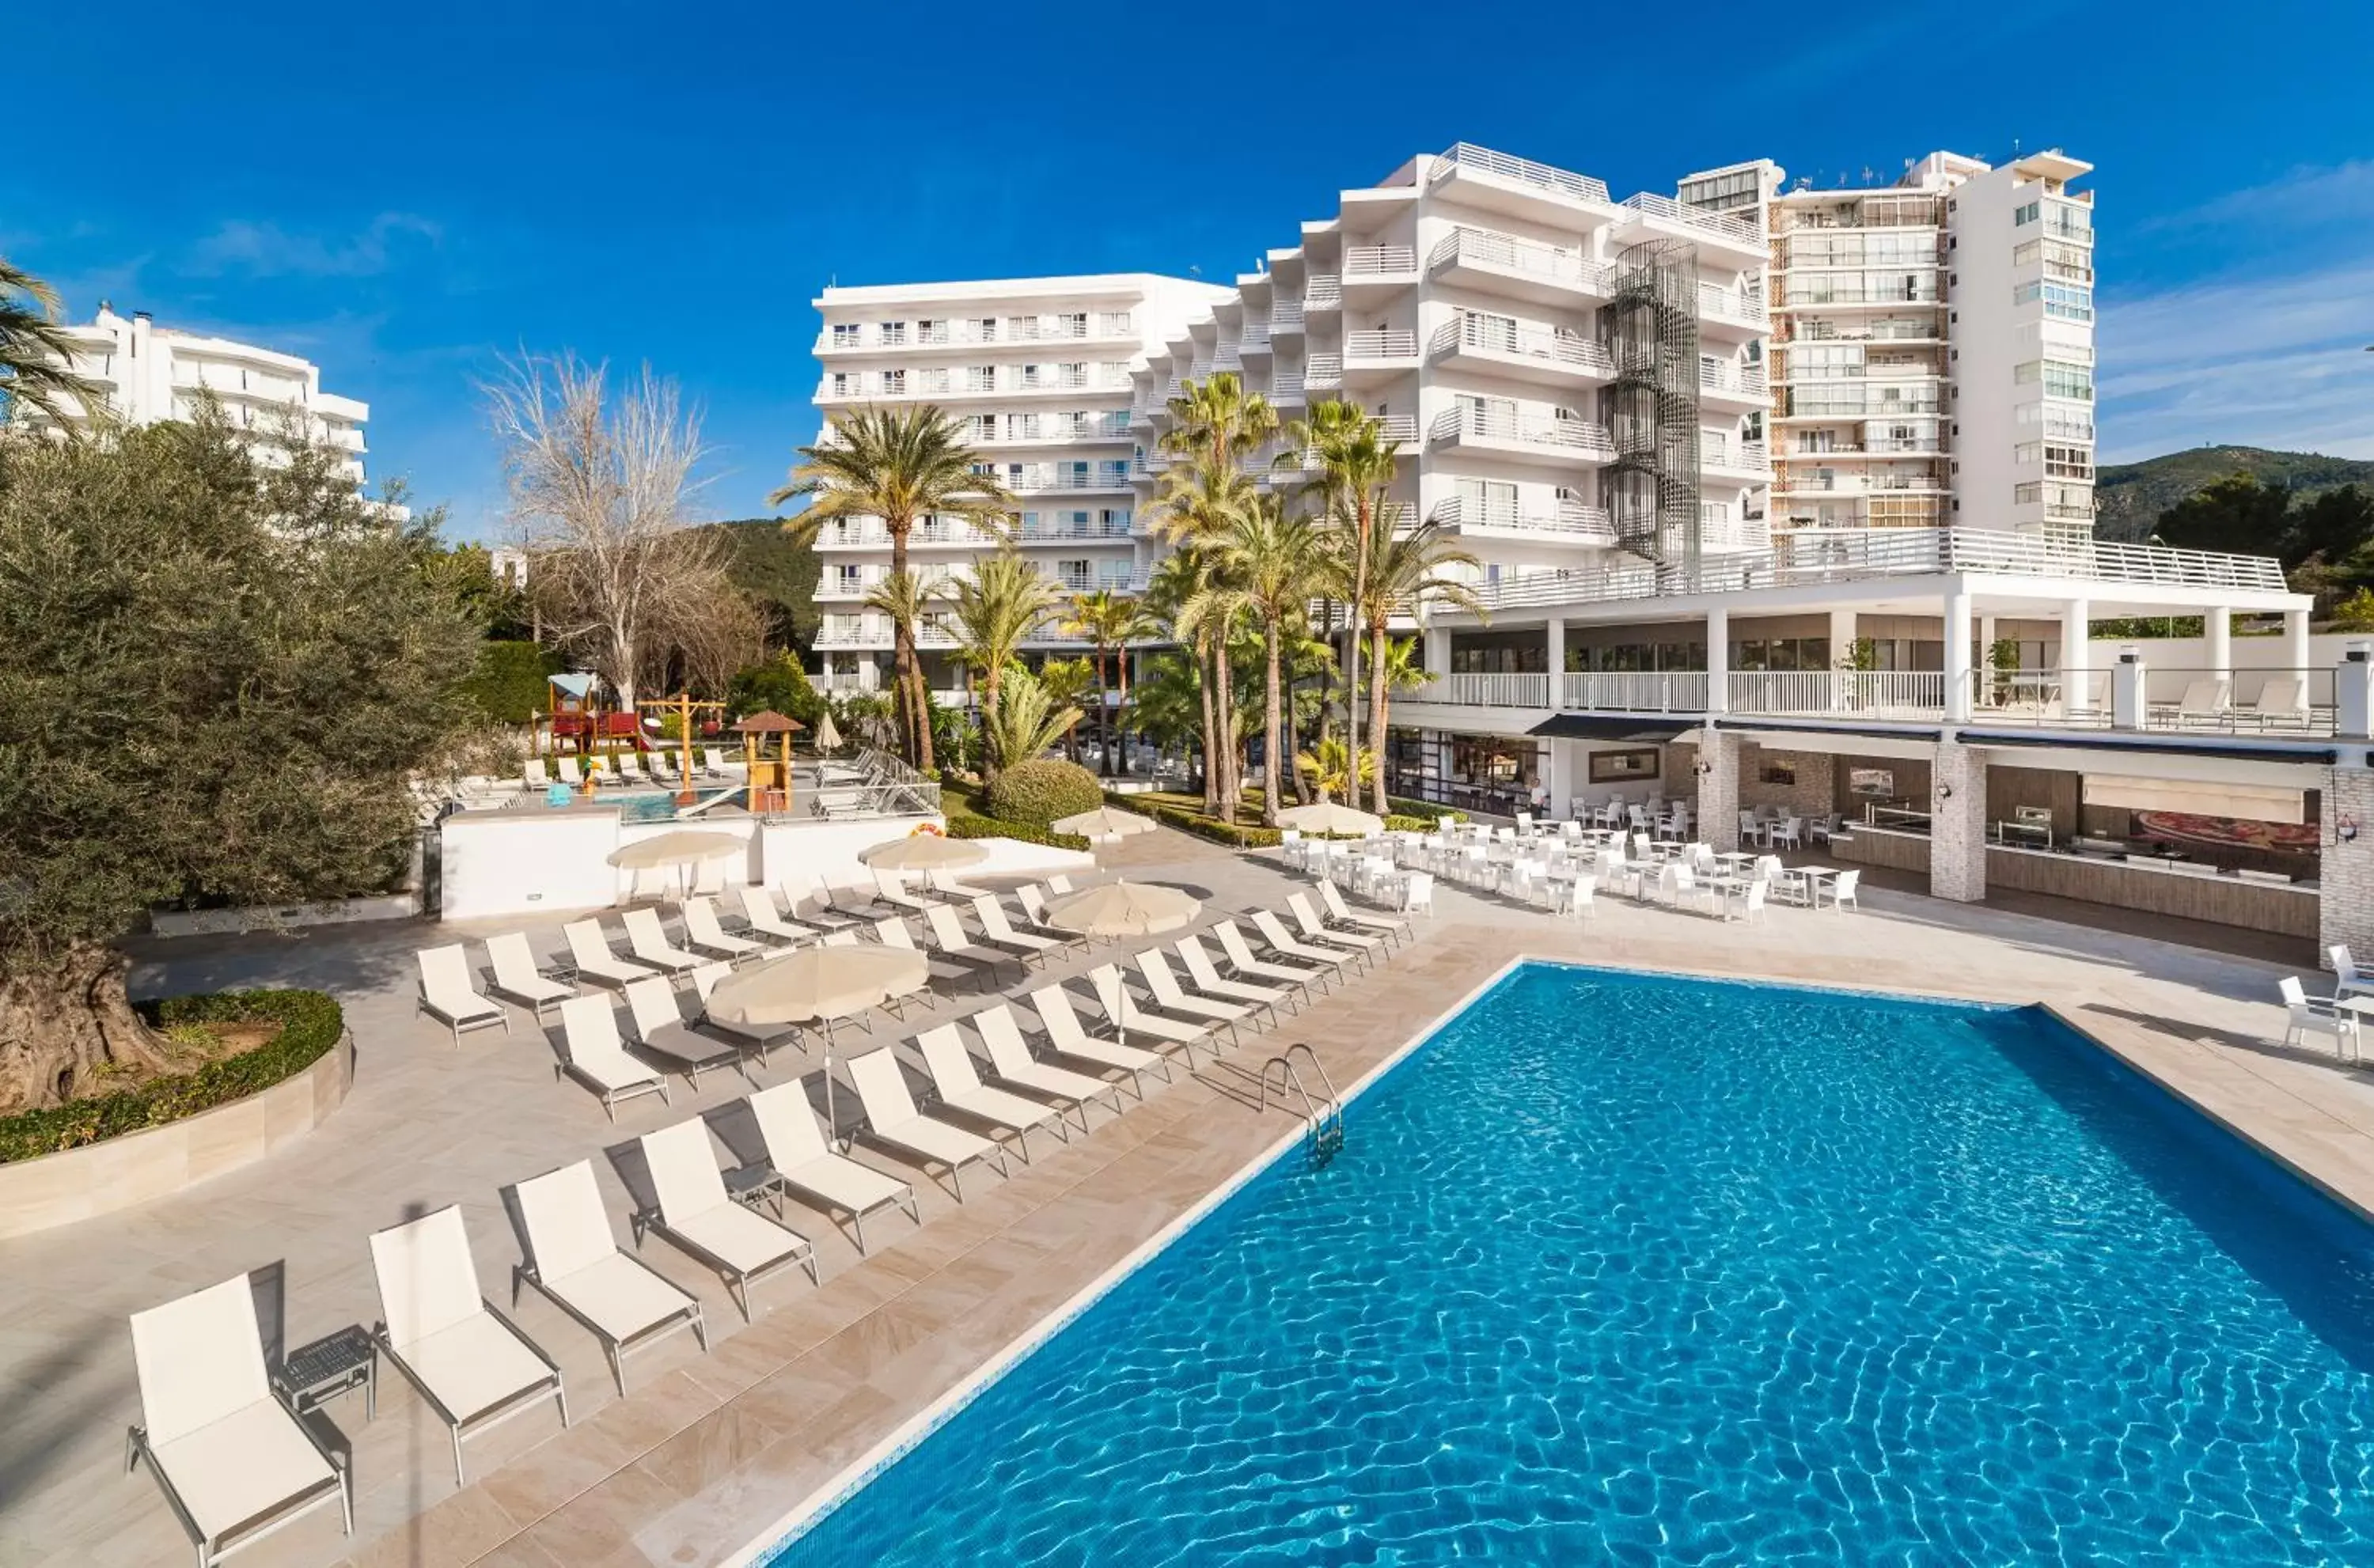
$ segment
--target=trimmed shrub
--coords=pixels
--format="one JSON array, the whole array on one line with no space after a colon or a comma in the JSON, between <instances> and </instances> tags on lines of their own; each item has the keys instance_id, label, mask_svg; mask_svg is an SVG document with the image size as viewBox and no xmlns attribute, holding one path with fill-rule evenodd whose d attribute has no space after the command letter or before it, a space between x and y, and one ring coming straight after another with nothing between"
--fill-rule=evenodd
<instances>
[{"instance_id":1,"label":"trimmed shrub","mask_svg":"<svg viewBox=\"0 0 2374 1568\"><path fill-rule=\"evenodd\" d=\"M946 814L946 830L949 837L962 839L982 839L1003 837L1060 848L1088 851L1092 845L1085 836L1060 832L1037 825L1009 822L970 813L953 812Z\"/></svg>"},{"instance_id":2,"label":"trimmed shrub","mask_svg":"<svg viewBox=\"0 0 2374 1568\"><path fill-rule=\"evenodd\" d=\"M1426 824L1430 825L1439 822L1463 822L1467 820L1466 813L1461 810L1427 802L1388 797L1390 811L1397 816L1421 819Z\"/></svg>"},{"instance_id":3,"label":"trimmed shrub","mask_svg":"<svg viewBox=\"0 0 2374 1568\"><path fill-rule=\"evenodd\" d=\"M549 702L547 677L563 670L563 662L554 651L531 641L489 640L481 644L476 666L460 685L461 693L477 707L484 718L493 723L524 724Z\"/></svg>"},{"instance_id":4,"label":"trimmed shrub","mask_svg":"<svg viewBox=\"0 0 2374 1568\"><path fill-rule=\"evenodd\" d=\"M1094 810L1104 801L1097 778L1084 766L1059 759L1044 758L1025 761L1001 771L981 798L990 816L1006 822L1044 825L1061 818Z\"/></svg>"},{"instance_id":5,"label":"trimmed shrub","mask_svg":"<svg viewBox=\"0 0 2374 1568\"><path fill-rule=\"evenodd\" d=\"M1111 797L1108 802L1117 809L1134 812L1195 836L1238 848L1273 848L1283 842L1280 830L1258 825L1225 823L1196 810L1165 803L1141 795Z\"/></svg>"},{"instance_id":6,"label":"trimmed shrub","mask_svg":"<svg viewBox=\"0 0 2374 1568\"><path fill-rule=\"evenodd\" d=\"M194 1071L59 1106L0 1117L0 1164L37 1157L168 1123L252 1095L307 1069L336 1044L343 1031L343 1011L335 1000L318 991L287 989L224 992L173 998L143 1008L154 1024L167 1031L197 1024L269 1020L283 1025L274 1039L249 1051L206 1064Z\"/></svg>"},{"instance_id":7,"label":"trimmed shrub","mask_svg":"<svg viewBox=\"0 0 2374 1568\"><path fill-rule=\"evenodd\" d=\"M1440 819L1420 817L1398 813L1386 815L1382 820L1384 830L1391 832L1415 832L1423 833L1432 831Z\"/></svg>"}]
</instances>

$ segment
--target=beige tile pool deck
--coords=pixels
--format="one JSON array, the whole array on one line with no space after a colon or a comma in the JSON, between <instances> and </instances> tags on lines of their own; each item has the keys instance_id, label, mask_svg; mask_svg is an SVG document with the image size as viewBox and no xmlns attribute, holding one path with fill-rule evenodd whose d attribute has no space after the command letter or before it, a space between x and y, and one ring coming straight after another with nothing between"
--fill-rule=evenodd
<instances>
[{"instance_id":1,"label":"beige tile pool deck","mask_svg":"<svg viewBox=\"0 0 2374 1568\"><path fill-rule=\"evenodd\" d=\"M577 1424L528 1415L472 1446L473 1484L455 1490L443 1432L391 1374L374 1422L350 1399L324 1412L356 1456L358 1519L351 1540L317 1515L241 1556L257 1568L486 1563L602 1568L715 1563L750 1543L1239 1174L1299 1124L1276 1108L1258 1115L1250 1090L1257 1064L1292 1040L1309 1041L1339 1084L1358 1079L1510 962L1525 956L2051 1005L2078 1027L2345 1199L2374 1213L2374 1076L2315 1050L2284 1051L2274 965L2048 920L1875 890L1860 915L1780 909L1756 927L1610 902L1586 928L1449 890L1417 942L1375 973L1147 1098L1000 1181L969 1182L965 1205L918 1180L925 1223L878 1215L864 1259L817 1214L794 1207L786 1218L817 1243L825 1281L762 1284L746 1327L713 1278L658 1239L641 1256L703 1300L719 1336L705 1357L683 1336L630 1363L631 1395L617 1398L591 1339L532 1294L517 1318L564 1366ZM428 936L405 929L160 947L139 978L170 989L271 982L325 985L346 1000L359 1045L356 1093L325 1127L295 1148L184 1195L0 1247L0 1564L182 1562L188 1549L148 1478L122 1471L123 1429L137 1413L125 1315L245 1269L284 1267L290 1344L374 1316L367 1232L449 1201L464 1205L485 1287L500 1302L516 1249L497 1188L569 1161L592 1156L614 1214L624 1217L628 1190L604 1152L746 1092L739 1080L707 1077L699 1096L634 1102L611 1127L583 1090L556 1082L534 1032L471 1036L459 1052L411 1009L410 950ZM1228 910L1275 900L1288 884L1278 870L1163 831L1108 858L1138 876L1190 886ZM1707 1063L1750 1071L1716 1039L1704 1042ZM767 1082L819 1066L780 1053ZM962 998L906 1031L973 1008Z\"/></svg>"}]
</instances>

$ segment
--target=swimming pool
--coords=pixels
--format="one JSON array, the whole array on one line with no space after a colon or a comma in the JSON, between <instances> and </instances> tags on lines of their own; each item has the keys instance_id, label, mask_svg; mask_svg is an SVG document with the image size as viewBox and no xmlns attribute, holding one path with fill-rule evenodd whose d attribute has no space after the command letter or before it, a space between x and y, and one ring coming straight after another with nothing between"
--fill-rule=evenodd
<instances>
[{"instance_id":1,"label":"swimming pool","mask_svg":"<svg viewBox=\"0 0 2374 1568\"><path fill-rule=\"evenodd\" d=\"M2374 1232L2042 1013L1531 965L1515 971L1354 1104L1346 1151L1323 1170L1282 1160L770 1560L777 1564L1371 1562L2374 1562Z\"/></svg>"}]
</instances>

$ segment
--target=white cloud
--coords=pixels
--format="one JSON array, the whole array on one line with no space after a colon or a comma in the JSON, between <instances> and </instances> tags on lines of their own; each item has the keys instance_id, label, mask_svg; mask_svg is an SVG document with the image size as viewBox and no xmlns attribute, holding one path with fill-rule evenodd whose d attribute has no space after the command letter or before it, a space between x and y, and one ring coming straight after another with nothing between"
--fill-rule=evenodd
<instances>
[{"instance_id":1,"label":"white cloud","mask_svg":"<svg viewBox=\"0 0 2374 1568\"><path fill-rule=\"evenodd\" d=\"M384 273L397 263L402 251L413 245L435 246L441 238L441 228L431 220L411 213L389 212L376 216L360 234L347 239L290 232L275 223L229 218L198 242L194 251L194 269L203 274L238 271L253 276L295 275L323 277L358 277Z\"/></svg>"},{"instance_id":2,"label":"white cloud","mask_svg":"<svg viewBox=\"0 0 2374 1568\"><path fill-rule=\"evenodd\" d=\"M2271 181L2226 193L2194 206L2147 219L2134 226L2138 235L2239 224L2250 226L2322 226L2374 213L2374 160L2355 159L2333 166L2301 166Z\"/></svg>"}]
</instances>

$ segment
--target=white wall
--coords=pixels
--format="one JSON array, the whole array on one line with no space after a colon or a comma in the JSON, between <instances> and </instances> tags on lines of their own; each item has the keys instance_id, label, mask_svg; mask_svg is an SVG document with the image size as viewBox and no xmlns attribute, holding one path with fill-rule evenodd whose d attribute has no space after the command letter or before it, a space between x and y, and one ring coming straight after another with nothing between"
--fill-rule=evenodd
<instances>
[{"instance_id":1,"label":"white wall","mask_svg":"<svg viewBox=\"0 0 2374 1568\"><path fill-rule=\"evenodd\" d=\"M577 806L557 811L463 813L447 817L442 825L441 918L454 920L610 907L616 900L620 874L605 859L617 845L620 812L615 807Z\"/></svg>"}]
</instances>

